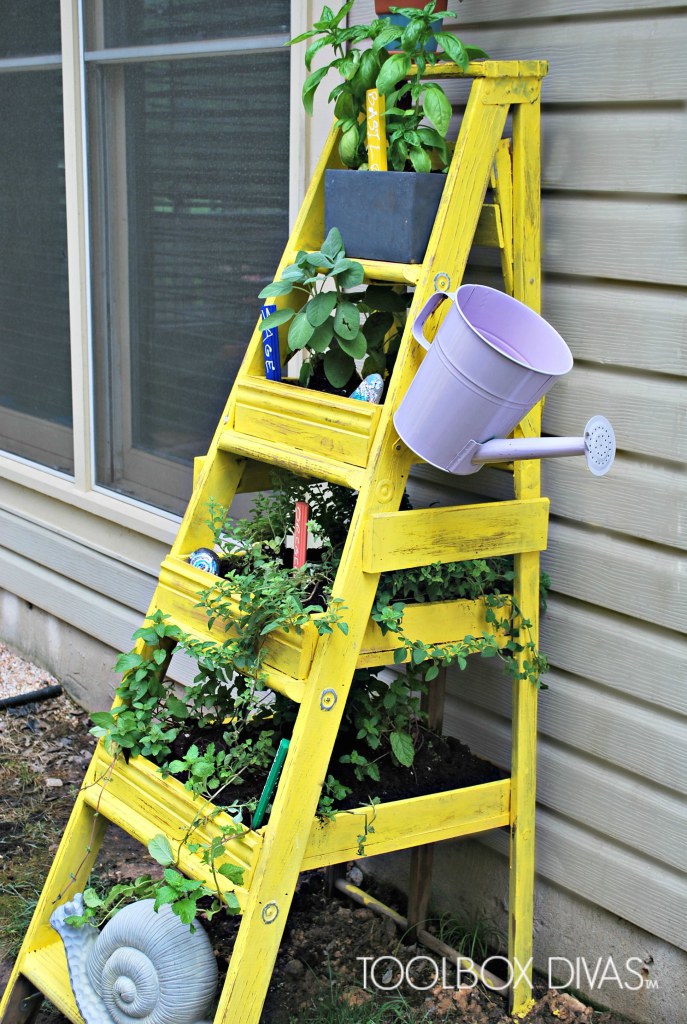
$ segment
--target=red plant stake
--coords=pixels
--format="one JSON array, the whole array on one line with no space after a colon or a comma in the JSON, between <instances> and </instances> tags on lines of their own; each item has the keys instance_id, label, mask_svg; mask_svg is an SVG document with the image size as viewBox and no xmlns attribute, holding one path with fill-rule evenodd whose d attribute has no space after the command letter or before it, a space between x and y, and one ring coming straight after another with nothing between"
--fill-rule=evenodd
<instances>
[{"instance_id":1,"label":"red plant stake","mask_svg":"<svg viewBox=\"0 0 687 1024\"><path fill-rule=\"evenodd\" d=\"M298 501L295 506L294 537L293 560L293 568L299 568L305 564L307 555L307 530L309 514L309 507L306 502Z\"/></svg>"}]
</instances>

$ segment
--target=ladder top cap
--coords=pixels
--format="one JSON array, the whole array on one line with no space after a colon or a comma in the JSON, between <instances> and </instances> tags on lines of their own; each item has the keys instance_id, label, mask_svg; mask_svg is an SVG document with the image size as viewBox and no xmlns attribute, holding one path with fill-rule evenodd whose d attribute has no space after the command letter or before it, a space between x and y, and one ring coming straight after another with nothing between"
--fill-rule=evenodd
<instances>
[{"instance_id":1,"label":"ladder top cap","mask_svg":"<svg viewBox=\"0 0 687 1024\"><path fill-rule=\"evenodd\" d=\"M471 62L465 72L455 64L447 61L441 61L432 66L427 66L422 78L444 77L451 78L488 78L492 79L522 77L541 79L548 74L548 62L544 60L485 60ZM410 68L410 74L414 73L415 65Z\"/></svg>"}]
</instances>

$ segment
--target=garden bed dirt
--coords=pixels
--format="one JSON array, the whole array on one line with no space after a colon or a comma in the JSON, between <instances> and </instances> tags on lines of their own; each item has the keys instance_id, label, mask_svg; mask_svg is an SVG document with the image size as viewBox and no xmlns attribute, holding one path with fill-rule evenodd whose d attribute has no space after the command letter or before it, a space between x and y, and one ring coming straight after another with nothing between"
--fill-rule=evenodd
<instances>
[{"instance_id":1,"label":"garden bed dirt","mask_svg":"<svg viewBox=\"0 0 687 1024\"><path fill-rule=\"evenodd\" d=\"M364 984L362 957L394 957L403 964L430 951L411 943L393 921L349 902L341 893L329 894L325 872L312 872L302 875L288 922L261 1021L267 1024L396 1024L437 1021L479 1024L514 1024L500 995L480 989L456 989L433 984L428 960L409 974L413 983L380 992ZM53 700L0 712L0 861L4 883L0 892L0 988L3 988L57 846L93 748L87 716L64 695ZM95 866L95 880L105 886L158 870L145 851L121 830L111 827ZM619 1016L585 1006L571 995L536 988L537 1004L525 1020L533 1024L623 1024ZM238 924L237 920L217 917L212 928L220 970L224 969ZM404 900L398 893L381 889L371 877L365 877L361 886L404 914ZM62 1018L45 1003L38 1019L41 1024L61 1024ZM383 971L380 982L387 987L392 981ZM445 923L437 922L433 929L440 933ZM37 684L55 682L43 676Z\"/></svg>"}]
</instances>

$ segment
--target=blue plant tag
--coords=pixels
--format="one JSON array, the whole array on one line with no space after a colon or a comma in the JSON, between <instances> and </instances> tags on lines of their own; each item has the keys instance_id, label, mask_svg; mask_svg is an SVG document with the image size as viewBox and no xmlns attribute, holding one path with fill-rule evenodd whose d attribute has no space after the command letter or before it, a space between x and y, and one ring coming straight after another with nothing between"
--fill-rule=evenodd
<instances>
[{"instance_id":1,"label":"blue plant tag","mask_svg":"<svg viewBox=\"0 0 687 1024\"><path fill-rule=\"evenodd\" d=\"M268 380L282 381L278 332L278 328L263 330L262 333L265 364L265 375ZM266 304L261 307L261 319L264 319L277 309L276 305L270 304Z\"/></svg>"}]
</instances>

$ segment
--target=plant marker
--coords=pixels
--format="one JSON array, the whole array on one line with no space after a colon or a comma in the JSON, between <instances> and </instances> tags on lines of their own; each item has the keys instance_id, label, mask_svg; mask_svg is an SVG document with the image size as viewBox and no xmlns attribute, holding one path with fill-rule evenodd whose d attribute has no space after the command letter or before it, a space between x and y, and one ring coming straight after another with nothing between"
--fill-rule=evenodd
<instances>
[{"instance_id":1,"label":"plant marker","mask_svg":"<svg viewBox=\"0 0 687 1024\"><path fill-rule=\"evenodd\" d=\"M298 500L295 506L294 535L293 558L293 568L300 568L305 564L307 553L307 529L309 514L309 507L307 503Z\"/></svg>"},{"instance_id":2,"label":"plant marker","mask_svg":"<svg viewBox=\"0 0 687 1024\"><path fill-rule=\"evenodd\" d=\"M279 345L278 328L274 327L262 331L262 336L265 364L265 373L266 379L278 381L282 380ZM277 307L273 304L266 304L261 307L261 319L264 319L271 314L277 311Z\"/></svg>"},{"instance_id":3,"label":"plant marker","mask_svg":"<svg viewBox=\"0 0 687 1024\"><path fill-rule=\"evenodd\" d=\"M287 739L281 739L278 749L271 767L252 820L252 829L258 829L263 821L267 806L271 798L275 788L288 751L290 741Z\"/></svg>"},{"instance_id":4,"label":"plant marker","mask_svg":"<svg viewBox=\"0 0 687 1024\"><path fill-rule=\"evenodd\" d=\"M377 89L368 89L366 94L367 141L368 155L368 170L373 171L387 171L387 142L385 124L385 96L380 94Z\"/></svg>"}]
</instances>

